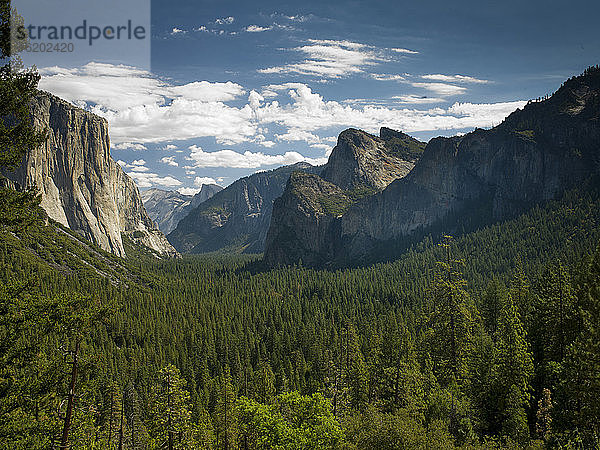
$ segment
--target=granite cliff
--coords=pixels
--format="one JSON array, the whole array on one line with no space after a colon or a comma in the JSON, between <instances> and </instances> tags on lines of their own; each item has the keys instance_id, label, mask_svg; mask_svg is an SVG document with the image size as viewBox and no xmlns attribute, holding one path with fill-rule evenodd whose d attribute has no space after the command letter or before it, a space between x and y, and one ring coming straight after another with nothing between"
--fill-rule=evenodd
<instances>
[{"instance_id":1,"label":"granite cliff","mask_svg":"<svg viewBox=\"0 0 600 450\"><path fill-rule=\"evenodd\" d=\"M426 233L439 232L454 233L509 218L533 206L559 197L568 189L594 184L600 172L600 70L591 67L584 75L570 79L553 95L541 101L532 102L508 116L500 125L488 130L479 129L460 137L432 139L412 171L405 177L395 180L383 190L352 205L340 215L331 238L334 242L321 249L312 250L328 256L322 264L341 265L365 262L396 256L389 249L401 249L405 243ZM269 264L288 263L304 257L302 251L282 259L290 240L281 238L271 240L264 257ZM273 221L275 227L284 221L275 211ZM329 248L336 249L331 255Z\"/></svg>"},{"instance_id":2,"label":"granite cliff","mask_svg":"<svg viewBox=\"0 0 600 450\"><path fill-rule=\"evenodd\" d=\"M107 122L102 118L74 106L48 93L40 92L31 103L32 120L36 128L48 130L48 139L43 145L28 152L18 170L3 173L16 188L36 188L41 195L41 205L50 218L79 233L105 250L120 256L125 256L122 235L128 236L131 240L146 246L158 255L175 256L176 252L145 211L140 194L134 182L111 157Z\"/></svg>"},{"instance_id":3,"label":"granite cliff","mask_svg":"<svg viewBox=\"0 0 600 450\"><path fill-rule=\"evenodd\" d=\"M188 213L167 237L178 251L193 253L220 251L251 253L259 253L263 251L267 232L270 224L273 205L273 201L282 194L291 173L295 171L314 173L320 172L321 168L302 162L289 166L285 166L274 170L261 172L239 179Z\"/></svg>"},{"instance_id":4,"label":"granite cliff","mask_svg":"<svg viewBox=\"0 0 600 450\"><path fill-rule=\"evenodd\" d=\"M155 188L147 189L141 193L144 206L149 216L158 226L160 230L166 235L175 229L180 221L193 209L202 203L224 188L215 184L206 185L206 183L196 195L185 195L175 191L166 190Z\"/></svg>"},{"instance_id":5,"label":"granite cliff","mask_svg":"<svg viewBox=\"0 0 600 450\"><path fill-rule=\"evenodd\" d=\"M265 247L265 260L269 265L290 264L301 260L307 266L330 265L343 250L339 239L341 219L352 205L379 192L395 180L407 176L422 153L425 144L403 133L382 127L379 138L361 130L349 129L342 132L320 176L293 173L282 196L276 200Z\"/></svg>"}]
</instances>

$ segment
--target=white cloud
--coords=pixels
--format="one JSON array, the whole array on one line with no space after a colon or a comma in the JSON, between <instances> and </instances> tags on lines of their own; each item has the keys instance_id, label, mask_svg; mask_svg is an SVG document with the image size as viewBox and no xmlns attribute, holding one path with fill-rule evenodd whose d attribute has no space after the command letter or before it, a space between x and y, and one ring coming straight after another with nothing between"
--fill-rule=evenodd
<instances>
[{"instance_id":1,"label":"white cloud","mask_svg":"<svg viewBox=\"0 0 600 450\"><path fill-rule=\"evenodd\" d=\"M144 143L187 139L204 136L218 136L220 142L227 143L244 142L255 134L255 128L251 121L252 110L248 107L236 108L224 104L243 94L245 90L239 85L231 82L215 83L204 81L178 85L172 85L144 71L127 66L95 63L90 63L78 69L45 68L40 71L43 76L40 87L106 118L110 125L111 139L116 145L133 141Z\"/></svg>"},{"instance_id":2,"label":"white cloud","mask_svg":"<svg viewBox=\"0 0 600 450\"><path fill-rule=\"evenodd\" d=\"M261 152L254 153L249 151L243 153L239 153L229 149L212 152L206 152L199 146L194 145L189 147L191 151L189 159L194 162L194 167L198 168L215 167L242 168L248 169L269 166L294 164L301 161L305 161L315 165L322 164L327 161L322 158L314 159L305 157L297 152L287 152L282 155L268 155Z\"/></svg>"},{"instance_id":3,"label":"white cloud","mask_svg":"<svg viewBox=\"0 0 600 450\"><path fill-rule=\"evenodd\" d=\"M390 50L397 53L404 54L417 54L420 52L402 48L391 48Z\"/></svg>"},{"instance_id":4,"label":"white cloud","mask_svg":"<svg viewBox=\"0 0 600 450\"><path fill-rule=\"evenodd\" d=\"M196 177L194 180L194 185L200 188L204 185L217 184L217 183L214 178L208 177Z\"/></svg>"},{"instance_id":5,"label":"white cloud","mask_svg":"<svg viewBox=\"0 0 600 450\"><path fill-rule=\"evenodd\" d=\"M144 188L151 187L156 185L166 187L172 187L181 185L182 183L178 180L170 176L162 177L155 173L150 173L149 169L145 166L146 160L140 159L127 163L121 159L116 162L124 169L130 169L130 171L126 172L136 183L139 188Z\"/></svg>"},{"instance_id":6,"label":"white cloud","mask_svg":"<svg viewBox=\"0 0 600 450\"><path fill-rule=\"evenodd\" d=\"M173 86L165 89L165 95L177 98L181 97L190 100L195 100L205 102L224 102L233 100L245 94L245 90L239 85L229 81L225 83L211 83L207 81L198 81L179 86Z\"/></svg>"},{"instance_id":7,"label":"white cloud","mask_svg":"<svg viewBox=\"0 0 600 450\"><path fill-rule=\"evenodd\" d=\"M138 187L142 188L146 188L158 185L159 186L167 187L171 187L180 186L182 182L170 176L162 177L157 174L153 173L130 172L126 174L128 174L136 183Z\"/></svg>"},{"instance_id":8,"label":"white cloud","mask_svg":"<svg viewBox=\"0 0 600 450\"><path fill-rule=\"evenodd\" d=\"M438 97L419 96L410 94L412 95L392 96L391 98L398 101L398 103L405 104L430 104L443 102L447 101L445 99Z\"/></svg>"},{"instance_id":9,"label":"white cloud","mask_svg":"<svg viewBox=\"0 0 600 450\"><path fill-rule=\"evenodd\" d=\"M187 33L187 31L185 31L179 28L175 27L174 27L171 32L170 34L172 35L183 34Z\"/></svg>"},{"instance_id":10,"label":"white cloud","mask_svg":"<svg viewBox=\"0 0 600 450\"><path fill-rule=\"evenodd\" d=\"M320 135L328 136L344 127L357 127L375 133L382 125L408 132L446 130L489 126L500 123L507 114L525 102L514 102L487 104L455 103L452 107L418 109L420 105L443 101L444 97L464 93L465 87L440 82L414 83L413 86L433 92L432 98L409 94L386 100L386 103L366 99L360 102L331 101L324 98L304 83L284 83L264 86L261 93L250 91L245 102L243 96L248 90L233 82L215 83L202 81L180 85L167 82L144 71L130 67L92 63L78 69L49 68L41 70L43 76L40 87L105 117L109 123L110 136L115 148L129 148L150 143L163 143L166 151L181 151L168 142L206 137L214 137L220 145L252 143L269 148L280 142L304 141L311 145L327 144ZM200 168L209 163L217 166L257 168L261 166L292 163L306 158L294 152L283 155L269 155L261 153L237 153L231 150L222 150L231 153L207 152L200 153ZM360 48L361 44L347 43L347 49ZM269 132L270 128L277 129L276 136ZM228 104L233 98L235 106Z\"/></svg>"},{"instance_id":11,"label":"white cloud","mask_svg":"<svg viewBox=\"0 0 600 450\"><path fill-rule=\"evenodd\" d=\"M332 101L325 101L319 94L315 93L307 85L290 91L291 103L285 106L275 101L266 104L255 112L258 120L262 123L275 123L290 129L302 130L314 133L332 127L356 127L375 133L382 125L408 132L446 130L476 127L487 127L500 122L513 110L527 103L522 101L493 104L482 104L478 110L477 105L468 103L462 104L456 103L454 107L446 109L438 108L423 110L404 108L392 108L384 106L366 105L359 107Z\"/></svg>"},{"instance_id":12,"label":"white cloud","mask_svg":"<svg viewBox=\"0 0 600 450\"><path fill-rule=\"evenodd\" d=\"M466 87L458 86L450 84L435 82L414 82L410 84L414 87L422 88L435 93L435 94L443 96L447 96L460 95L466 93Z\"/></svg>"},{"instance_id":13,"label":"white cloud","mask_svg":"<svg viewBox=\"0 0 600 450\"><path fill-rule=\"evenodd\" d=\"M370 76L372 78L379 81L404 81L405 77L400 75L394 74L379 74L371 73Z\"/></svg>"},{"instance_id":14,"label":"white cloud","mask_svg":"<svg viewBox=\"0 0 600 450\"><path fill-rule=\"evenodd\" d=\"M363 72L366 67L375 65L385 59L375 51L374 47L350 41L320 40L308 40L308 45L290 49L304 54L307 58L300 62L260 69L259 72L265 74L297 74L307 76L316 76L326 78L339 78Z\"/></svg>"},{"instance_id":15,"label":"white cloud","mask_svg":"<svg viewBox=\"0 0 600 450\"><path fill-rule=\"evenodd\" d=\"M177 193L178 192L183 195L189 196L193 196L194 195L200 191L201 190L197 188L188 187L184 187L177 189Z\"/></svg>"},{"instance_id":16,"label":"white cloud","mask_svg":"<svg viewBox=\"0 0 600 450\"><path fill-rule=\"evenodd\" d=\"M420 77L423 79L441 82L459 83L463 83L484 84L489 83L489 80L480 79L469 76L459 75L454 75L432 74L428 74Z\"/></svg>"},{"instance_id":17,"label":"white cloud","mask_svg":"<svg viewBox=\"0 0 600 450\"><path fill-rule=\"evenodd\" d=\"M215 21L216 24L224 25L228 25L232 24L235 20L236 19L232 16L228 16L228 17L221 18L217 18Z\"/></svg>"},{"instance_id":18,"label":"white cloud","mask_svg":"<svg viewBox=\"0 0 600 450\"><path fill-rule=\"evenodd\" d=\"M266 27L264 27L256 25L248 25L244 30L244 31L254 33L267 31L272 30L273 27L272 26Z\"/></svg>"},{"instance_id":19,"label":"white cloud","mask_svg":"<svg viewBox=\"0 0 600 450\"><path fill-rule=\"evenodd\" d=\"M172 156L167 156L169 157L164 157L159 161L170 166L174 167L178 167L180 165L173 159L176 157Z\"/></svg>"},{"instance_id":20,"label":"white cloud","mask_svg":"<svg viewBox=\"0 0 600 450\"><path fill-rule=\"evenodd\" d=\"M147 150L147 147L142 144L136 143L126 142L122 142L124 143L117 144L110 146L114 149L119 150L125 150L129 149L141 151L139 150Z\"/></svg>"},{"instance_id":21,"label":"white cloud","mask_svg":"<svg viewBox=\"0 0 600 450\"><path fill-rule=\"evenodd\" d=\"M277 134L276 139L280 141L288 141L286 142L295 141L304 141L310 144L316 144L321 142L320 137L308 131L296 128L293 128L288 130L286 134Z\"/></svg>"}]
</instances>

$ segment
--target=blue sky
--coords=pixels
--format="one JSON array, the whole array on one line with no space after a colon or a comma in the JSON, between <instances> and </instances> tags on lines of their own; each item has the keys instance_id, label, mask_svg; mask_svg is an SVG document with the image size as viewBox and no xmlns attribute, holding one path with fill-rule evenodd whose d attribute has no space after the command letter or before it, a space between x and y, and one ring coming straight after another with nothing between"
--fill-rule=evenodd
<instances>
[{"instance_id":1,"label":"blue sky","mask_svg":"<svg viewBox=\"0 0 600 450\"><path fill-rule=\"evenodd\" d=\"M528 99L551 93L567 78L600 61L600 38L596 24L600 6L592 2L528 2L422 1L276 2L186 1L152 1L151 70L132 61L132 55L115 53L43 66L41 87L108 118L114 156L143 189L151 186L192 192L203 183L215 181L224 186L244 175L305 159L313 163L324 163L340 131L351 126L376 133L381 125L399 129L421 139L467 132L476 127L492 127Z\"/></svg>"}]
</instances>

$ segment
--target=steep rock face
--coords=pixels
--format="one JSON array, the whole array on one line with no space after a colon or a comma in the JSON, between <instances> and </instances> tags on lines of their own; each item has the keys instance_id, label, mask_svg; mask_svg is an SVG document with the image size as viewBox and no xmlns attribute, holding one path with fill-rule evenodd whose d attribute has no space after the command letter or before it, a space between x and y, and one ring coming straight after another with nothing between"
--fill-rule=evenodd
<instances>
[{"instance_id":1,"label":"steep rock face","mask_svg":"<svg viewBox=\"0 0 600 450\"><path fill-rule=\"evenodd\" d=\"M461 137L432 139L412 171L405 177L396 180L380 192L362 199L351 206L340 217L336 235L329 235L335 244L328 243L323 250L311 249L311 253L326 254L331 247L336 251L324 264L341 265L373 261L396 256L405 244L425 233L458 232L509 218L535 205L558 197L568 189L597 183L600 172L600 69L589 69L584 75L570 79L548 100L533 102L511 114L502 124L490 130L478 130ZM338 170L352 178L357 172ZM389 137L391 133L382 130L382 136ZM274 242L275 246L285 246L285 242ZM292 260L304 257L300 251ZM277 249L267 248L266 256ZM282 222L280 218L274 219L273 224Z\"/></svg>"},{"instance_id":2,"label":"steep rock face","mask_svg":"<svg viewBox=\"0 0 600 450\"><path fill-rule=\"evenodd\" d=\"M217 251L226 251L252 253L262 253L270 221L274 200L282 194L290 174L295 170L317 172L321 170L306 163L299 163L270 171L257 173L238 180L191 211L168 236L169 240L179 251L194 253Z\"/></svg>"},{"instance_id":3,"label":"steep rock face","mask_svg":"<svg viewBox=\"0 0 600 450\"><path fill-rule=\"evenodd\" d=\"M125 256L122 239L122 233L162 255L174 256L176 252L146 213L138 189L133 181L111 157L107 122L102 118L78 108L52 95L41 92L32 102L31 108L34 125L39 129L47 129L50 136L44 145L29 152L18 169L4 174L20 187L27 188L34 187L39 190L42 198L41 205L50 217L65 226L77 231L105 250L120 256Z\"/></svg>"},{"instance_id":4,"label":"steep rock face","mask_svg":"<svg viewBox=\"0 0 600 450\"><path fill-rule=\"evenodd\" d=\"M344 190L316 175L299 172L294 172L290 177L283 195L274 201L272 220L266 240L265 262L271 266L296 263L300 258L306 266L321 266L332 260L335 256L336 235L339 234L339 215L336 210L351 202L351 199Z\"/></svg>"},{"instance_id":5,"label":"steep rock face","mask_svg":"<svg viewBox=\"0 0 600 450\"><path fill-rule=\"evenodd\" d=\"M387 144L394 139L399 140L400 137L405 137L413 140L417 148L419 143L423 149L424 145L404 134L383 127L382 134L386 139L376 137L360 130L352 129L345 130L339 135L337 144L334 148L326 165L321 175L324 179L343 189L350 189L361 186L377 189L383 189L393 181L406 175L414 166L415 159L406 159L406 155L398 151L396 147Z\"/></svg>"},{"instance_id":6,"label":"steep rock face","mask_svg":"<svg viewBox=\"0 0 600 450\"><path fill-rule=\"evenodd\" d=\"M198 207L202 203L209 199L224 188L215 184L203 184L200 191L194 195L190 203L190 209Z\"/></svg>"},{"instance_id":7,"label":"steep rock face","mask_svg":"<svg viewBox=\"0 0 600 450\"><path fill-rule=\"evenodd\" d=\"M489 212L488 221L497 221L521 212L535 204L556 198L567 189L583 185L589 178L600 174L600 71L593 70L584 76L569 80L548 100L528 104L524 109L515 111L501 125L490 130L477 130L462 137L432 139L428 145L422 158L408 176L393 183L382 192L356 205L342 219L340 240L350 260L377 259L375 252L391 240L400 240L445 221L443 228L449 232L484 209Z\"/></svg>"},{"instance_id":8,"label":"steep rock face","mask_svg":"<svg viewBox=\"0 0 600 450\"><path fill-rule=\"evenodd\" d=\"M307 266L333 265L344 250L340 245L341 219L353 204L382 190L394 180L404 177L413 168L415 159L421 155L424 144L400 132L382 127L380 138L357 129L349 129L342 132L320 177L293 173L282 197L276 200L265 248L264 261L271 266L296 263L300 260Z\"/></svg>"},{"instance_id":9,"label":"steep rock face","mask_svg":"<svg viewBox=\"0 0 600 450\"><path fill-rule=\"evenodd\" d=\"M146 190L141 193L143 202L146 210L149 216L158 226L163 233L167 234L174 230L180 221L194 208L211 197L224 188L217 185L202 185L201 190L193 196L180 194L179 192L153 188Z\"/></svg>"}]
</instances>

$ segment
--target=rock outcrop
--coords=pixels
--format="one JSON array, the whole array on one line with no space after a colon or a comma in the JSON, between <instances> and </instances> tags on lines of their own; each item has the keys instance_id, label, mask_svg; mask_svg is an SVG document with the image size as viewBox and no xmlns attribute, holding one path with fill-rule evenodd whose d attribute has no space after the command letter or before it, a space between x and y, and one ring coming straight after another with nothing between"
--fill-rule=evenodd
<instances>
[{"instance_id":1,"label":"rock outcrop","mask_svg":"<svg viewBox=\"0 0 600 450\"><path fill-rule=\"evenodd\" d=\"M40 92L31 104L32 119L36 128L48 130L49 136L45 144L27 153L19 169L3 174L20 188L35 188L41 193L41 205L50 218L79 233L105 250L120 256L125 256L122 233L134 241L144 245L159 255L173 256L177 253L147 214L144 208L140 194L134 182L111 157L107 122L102 118L72 105L48 93Z\"/></svg>"},{"instance_id":2,"label":"rock outcrop","mask_svg":"<svg viewBox=\"0 0 600 450\"><path fill-rule=\"evenodd\" d=\"M295 171L314 173L320 172L321 168L305 163L299 163L270 171L260 172L238 180L189 212L187 216L180 221L176 229L167 236L169 240L180 252L199 253L221 251L244 253L259 253L263 251L273 207L273 201L282 194L291 173Z\"/></svg>"},{"instance_id":3,"label":"rock outcrop","mask_svg":"<svg viewBox=\"0 0 600 450\"><path fill-rule=\"evenodd\" d=\"M334 258L338 251L335 246L338 242L335 237L339 234L339 218L344 209L353 202L351 196L343 189L317 175L295 172L290 177L282 196L276 199L274 203L271 223L266 240L265 262L269 265L274 266L278 264L292 264L300 261L307 266L321 266L326 264Z\"/></svg>"},{"instance_id":4,"label":"rock outcrop","mask_svg":"<svg viewBox=\"0 0 600 450\"><path fill-rule=\"evenodd\" d=\"M341 218L353 204L382 190L392 182L407 175L422 152L425 145L410 136L382 127L379 138L355 128L343 131L320 176L295 173L291 176L282 197L275 201L271 223L266 241L264 261L269 265L292 264L301 260L304 265L313 267L333 265L343 250L340 246Z\"/></svg>"},{"instance_id":5,"label":"rock outcrop","mask_svg":"<svg viewBox=\"0 0 600 450\"><path fill-rule=\"evenodd\" d=\"M178 224L191 210L195 208L201 203L207 200L222 189L222 187L214 184L202 185L201 189L196 195L185 195L175 191L151 188L141 192L143 202L146 210L149 216L158 226L161 232L168 234L176 228Z\"/></svg>"},{"instance_id":6,"label":"rock outcrop","mask_svg":"<svg viewBox=\"0 0 600 450\"><path fill-rule=\"evenodd\" d=\"M337 234L330 238L335 241L336 254L324 263L344 264L375 261L381 258L386 249L402 248L403 244L425 233L438 232L455 233L509 218L535 205L558 197L568 189L596 184L600 173L600 70L592 68L583 75L569 80L551 97L542 101L531 102L522 109L514 112L500 125L489 130L478 130L461 137L431 139L422 157L408 175L391 183L386 189L353 205L341 216ZM386 257L397 256L387 252Z\"/></svg>"},{"instance_id":7,"label":"rock outcrop","mask_svg":"<svg viewBox=\"0 0 600 450\"><path fill-rule=\"evenodd\" d=\"M400 137L404 137L412 143L418 149L423 150L426 145L407 135L382 127L381 137L377 137L360 130L352 129L345 130L339 135L337 144L334 148L321 174L323 178L343 189L352 189L358 186L364 186L376 189L383 189L396 179L403 177L414 167L414 163L420 155L418 151L407 157L407 152L403 152L399 145Z\"/></svg>"}]
</instances>

